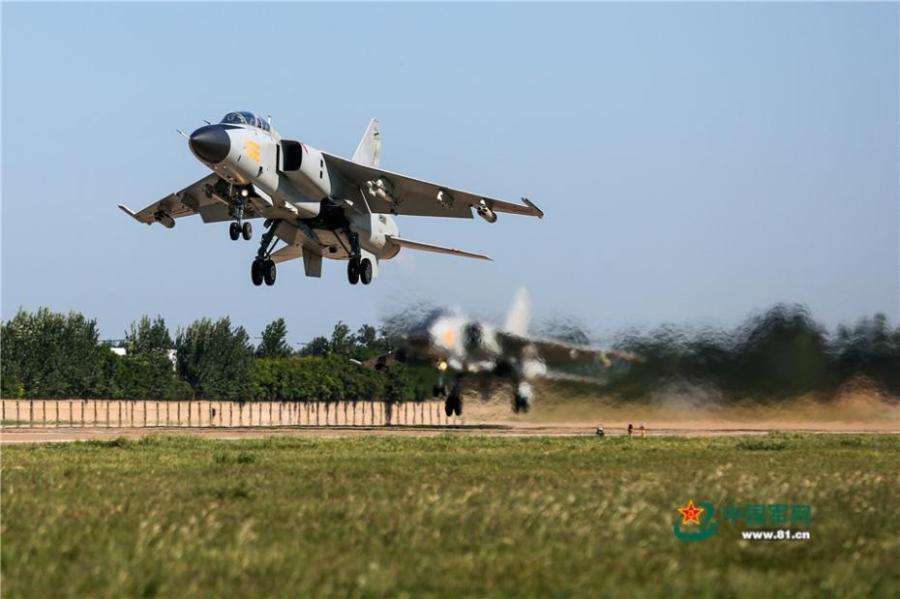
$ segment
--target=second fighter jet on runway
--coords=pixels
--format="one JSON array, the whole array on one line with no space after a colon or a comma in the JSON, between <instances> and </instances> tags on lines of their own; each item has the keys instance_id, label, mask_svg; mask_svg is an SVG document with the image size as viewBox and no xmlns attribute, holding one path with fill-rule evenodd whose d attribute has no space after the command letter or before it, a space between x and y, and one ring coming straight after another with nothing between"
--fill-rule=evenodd
<instances>
[{"instance_id":1,"label":"second fighter jet on runway","mask_svg":"<svg viewBox=\"0 0 900 599\"><path fill-rule=\"evenodd\" d=\"M473 211L490 223L497 221L497 212L543 217L542 211L524 197L523 204L511 203L428 182L380 169L381 137L378 121L372 120L351 159L340 158L297 141L282 138L267 121L249 112L228 113L220 123L200 127L189 136L189 146L194 155L213 172L208 176L136 212L123 205L118 207L140 222L172 228L179 217L199 214L204 223L229 222L230 239L252 238L251 218L263 218L265 231L250 269L253 285L275 284L276 263L302 257L306 276L320 278L323 258L348 261L347 274L350 284L369 284L378 274L379 261L393 258L403 248L490 260L487 256L404 239L391 215L473 218ZM280 239L286 246L272 252Z\"/></svg>"}]
</instances>

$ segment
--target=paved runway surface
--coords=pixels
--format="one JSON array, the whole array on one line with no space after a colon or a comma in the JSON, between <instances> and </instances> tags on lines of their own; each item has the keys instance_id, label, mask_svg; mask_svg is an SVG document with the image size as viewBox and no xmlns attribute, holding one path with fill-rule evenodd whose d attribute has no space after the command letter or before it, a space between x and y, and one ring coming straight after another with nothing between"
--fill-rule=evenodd
<instances>
[{"instance_id":1,"label":"paved runway surface","mask_svg":"<svg viewBox=\"0 0 900 599\"><path fill-rule=\"evenodd\" d=\"M142 428L5 428L0 435L0 444L10 444L77 441L123 437L133 439L155 434L174 435L187 435L213 439L229 439L260 438L272 436L301 437L344 437L374 435L420 436L452 435L529 436L597 436L597 426L566 424L525 425L513 424L473 424L450 426L402 426L384 427L357 426L206 428L168 428L164 427ZM643 433L647 436L725 436L766 434L770 432L868 434L898 434L898 429L889 427L823 425L819 423L809 423L806 427L797 422L779 429L751 423L745 426L702 426L703 423L679 423L675 426L660 426L649 428ZM627 425L603 426L603 433L608 436L627 435ZM634 436L640 438L641 432L635 429Z\"/></svg>"}]
</instances>

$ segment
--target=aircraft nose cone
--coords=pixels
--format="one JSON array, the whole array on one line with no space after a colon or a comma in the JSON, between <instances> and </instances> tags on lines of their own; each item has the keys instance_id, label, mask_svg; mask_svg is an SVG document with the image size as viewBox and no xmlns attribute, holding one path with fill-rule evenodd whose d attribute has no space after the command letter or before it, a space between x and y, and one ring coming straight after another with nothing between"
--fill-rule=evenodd
<instances>
[{"instance_id":1,"label":"aircraft nose cone","mask_svg":"<svg viewBox=\"0 0 900 599\"><path fill-rule=\"evenodd\" d=\"M209 125L200 128L193 132L189 139L189 147L196 156L205 162L212 164L217 164L226 158L230 150L230 139L227 132L223 127L216 125Z\"/></svg>"}]
</instances>

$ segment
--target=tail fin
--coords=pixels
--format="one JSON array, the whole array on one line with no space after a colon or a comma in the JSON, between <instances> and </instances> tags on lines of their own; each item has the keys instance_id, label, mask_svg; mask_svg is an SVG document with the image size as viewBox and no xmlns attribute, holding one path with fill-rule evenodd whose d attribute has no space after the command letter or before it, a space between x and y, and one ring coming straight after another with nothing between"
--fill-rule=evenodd
<instances>
[{"instance_id":1,"label":"tail fin","mask_svg":"<svg viewBox=\"0 0 900 599\"><path fill-rule=\"evenodd\" d=\"M380 125L377 119L373 118L370 122L366 131L359 143L352 157L352 161L369 166L376 167L380 167L381 145L381 138Z\"/></svg>"},{"instance_id":2,"label":"tail fin","mask_svg":"<svg viewBox=\"0 0 900 599\"><path fill-rule=\"evenodd\" d=\"M513 303L508 314L504 329L508 332L521 336L527 335L530 318L530 314L528 294L526 289L520 288L516 293Z\"/></svg>"}]
</instances>

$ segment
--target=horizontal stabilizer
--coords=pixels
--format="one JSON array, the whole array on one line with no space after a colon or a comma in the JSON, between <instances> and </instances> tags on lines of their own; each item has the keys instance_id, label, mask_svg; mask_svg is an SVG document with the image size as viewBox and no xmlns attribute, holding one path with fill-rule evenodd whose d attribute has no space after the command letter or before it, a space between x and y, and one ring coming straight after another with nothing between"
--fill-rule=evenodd
<instances>
[{"instance_id":1,"label":"horizontal stabilizer","mask_svg":"<svg viewBox=\"0 0 900 599\"><path fill-rule=\"evenodd\" d=\"M402 247L415 250L446 254L472 258L477 259L492 261L490 257L483 255L452 248L448 248L400 238L391 236L386 237L391 242Z\"/></svg>"}]
</instances>

